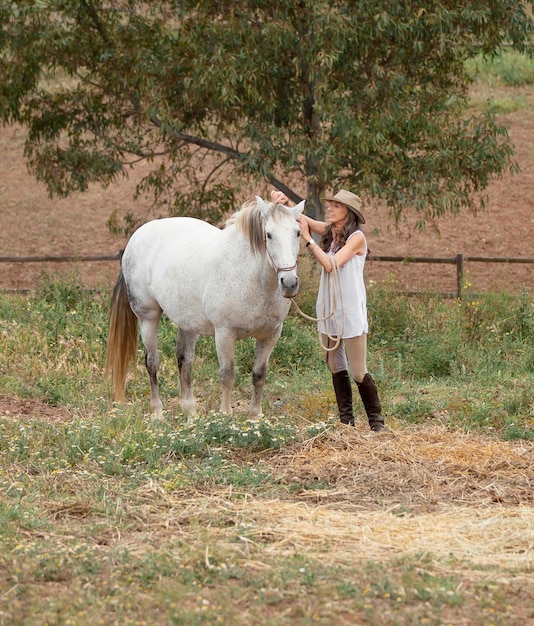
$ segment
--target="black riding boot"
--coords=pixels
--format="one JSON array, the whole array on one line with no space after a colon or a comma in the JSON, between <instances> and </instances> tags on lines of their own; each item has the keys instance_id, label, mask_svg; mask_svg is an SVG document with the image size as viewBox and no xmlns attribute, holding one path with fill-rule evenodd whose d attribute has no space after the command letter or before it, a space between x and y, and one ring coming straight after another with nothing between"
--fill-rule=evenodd
<instances>
[{"instance_id":1,"label":"black riding boot","mask_svg":"<svg viewBox=\"0 0 534 626\"><path fill-rule=\"evenodd\" d=\"M384 419L381 414L381 404L375 382L369 373L366 374L362 382L357 382L358 389L366 412L371 430L378 432L384 429Z\"/></svg>"},{"instance_id":2,"label":"black riding boot","mask_svg":"<svg viewBox=\"0 0 534 626\"><path fill-rule=\"evenodd\" d=\"M347 370L342 371L331 374L339 413L340 421L345 424L354 426L354 420L352 398L352 391L351 380Z\"/></svg>"}]
</instances>

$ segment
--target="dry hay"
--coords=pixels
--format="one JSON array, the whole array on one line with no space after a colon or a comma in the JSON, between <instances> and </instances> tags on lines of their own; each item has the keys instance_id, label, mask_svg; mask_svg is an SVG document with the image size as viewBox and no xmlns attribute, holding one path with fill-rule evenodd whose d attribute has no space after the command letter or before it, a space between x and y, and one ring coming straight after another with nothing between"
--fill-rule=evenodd
<instances>
[{"instance_id":1,"label":"dry hay","mask_svg":"<svg viewBox=\"0 0 534 626\"><path fill-rule=\"evenodd\" d=\"M428 555L439 560L442 567L454 569L463 561L470 568L496 567L498 576L504 576L503 568L516 569L512 576L531 580L534 560L534 510L532 506L533 446L526 442L505 442L441 428L420 427L369 436L364 430L343 428L277 453L264 453L255 460L273 471L273 481L292 483L310 479L326 481L326 488L288 490L286 499L267 499L237 494L235 488L200 493L167 492L157 483L146 484L137 494L143 502L149 524L161 527L201 550L231 553L233 559L252 568L267 568L271 557L298 554L332 565L368 560L383 561L398 557Z\"/></svg>"},{"instance_id":2,"label":"dry hay","mask_svg":"<svg viewBox=\"0 0 534 626\"><path fill-rule=\"evenodd\" d=\"M436 568L453 573L461 568L472 577L524 580L532 585L534 577L533 443L524 441L508 442L440 427L409 427L372 435L362 423L354 429L338 426L333 431L280 450L255 454L235 452L235 462L251 464L270 474L278 497L247 494L247 488L211 486L203 490L185 489L170 491L164 480L149 480L122 500L117 515L127 520L127 530L107 526L97 508L84 506L76 500L60 508L52 501L48 507L59 542L64 533L84 535L88 517L98 518L100 527L95 548L104 552L123 547L133 554L145 555L154 550L170 550L183 565L201 555L207 565L223 562L257 570L273 568L275 559L297 555L332 566L355 565L359 561L389 562L399 558L431 558Z\"/></svg>"},{"instance_id":3,"label":"dry hay","mask_svg":"<svg viewBox=\"0 0 534 626\"><path fill-rule=\"evenodd\" d=\"M270 460L279 481L290 483L326 483L330 486L336 486L334 490L303 489L299 495L302 499L314 500L319 502L341 500L359 504L368 508L384 507L384 502L412 511L430 511L448 502L457 504L483 506L498 503L514 506L534 504L534 444L524 441L508 442L438 426L406 427L401 430L390 430L378 435L369 432L365 424L353 429L340 426L332 432L308 441L303 445L287 448Z\"/></svg>"},{"instance_id":4,"label":"dry hay","mask_svg":"<svg viewBox=\"0 0 534 626\"><path fill-rule=\"evenodd\" d=\"M320 505L276 499L235 499L231 489L219 494L195 494L192 498L176 494L159 499L154 493L153 488L144 487L144 494L150 502L145 512L147 524L135 540L141 553L147 546L142 537L151 545L155 532L167 532L197 552L215 552L220 556L256 568L268 568L273 557L298 555L317 560L328 566L356 563L360 560L382 562L394 558L427 556L455 568L462 562L480 568L488 567L509 568L531 576L534 559L534 510L529 507L504 507L500 505L490 508L459 507L449 506L432 513L398 515L392 510L370 511L348 503L341 509L328 505ZM136 550L129 535L129 550Z\"/></svg>"}]
</instances>

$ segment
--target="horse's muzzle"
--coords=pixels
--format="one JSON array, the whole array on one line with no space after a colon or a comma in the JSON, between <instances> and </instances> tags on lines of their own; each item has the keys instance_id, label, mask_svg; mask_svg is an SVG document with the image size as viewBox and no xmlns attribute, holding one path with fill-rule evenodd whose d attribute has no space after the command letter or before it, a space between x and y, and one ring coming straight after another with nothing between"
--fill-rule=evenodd
<instances>
[{"instance_id":1,"label":"horse's muzzle","mask_svg":"<svg viewBox=\"0 0 534 626\"><path fill-rule=\"evenodd\" d=\"M293 273L288 273L280 276L280 286L282 291L282 295L286 298L292 298L298 294L299 288L299 283L298 276Z\"/></svg>"}]
</instances>

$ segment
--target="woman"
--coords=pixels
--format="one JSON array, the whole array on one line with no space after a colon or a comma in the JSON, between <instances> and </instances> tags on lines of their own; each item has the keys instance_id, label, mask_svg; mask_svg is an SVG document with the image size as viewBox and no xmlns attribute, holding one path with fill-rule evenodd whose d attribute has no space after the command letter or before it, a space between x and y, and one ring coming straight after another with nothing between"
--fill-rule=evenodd
<instances>
[{"instance_id":1,"label":"woman","mask_svg":"<svg viewBox=\"0 0 534 626\"><path fill-rule=\"evenodd\" d=\"M302 214L299 219L302 239L322 268L316 307L322 344L327 350L327 360L331 373L341 423L354 426L351 380L349 374L349 369L356 382L372 431L378 432L384 429L384 420L381 414L381 405L376 384L367 369L367 341L368 327L365 284L363 274L367 251L366 239L359 226L366 222L361 212L361 199L356 195L343 189L331 198L324 199L328 204L326 210L327 222L315 220ZM328 285L337 266L339 270L339 282L336 301L332 302L333 287ZM273 191L271 197L273 201L283 204L288 204L288 197L281 192ZM321 236L319 245L311 236L311 232Z\"/></svg>"}]
</instances>

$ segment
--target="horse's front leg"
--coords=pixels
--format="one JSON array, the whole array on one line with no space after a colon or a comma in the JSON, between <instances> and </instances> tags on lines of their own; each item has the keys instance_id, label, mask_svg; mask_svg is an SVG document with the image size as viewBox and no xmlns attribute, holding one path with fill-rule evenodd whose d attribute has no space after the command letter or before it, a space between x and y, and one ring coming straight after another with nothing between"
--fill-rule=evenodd
<instances>
[{"instance_id":1,"label":"horse's front leg","mask_svg":"<svg viewBox=\"0 0 534 626\"><path fill-rule=\"evenodd\" d=\"M161 312L157 312L150 316L140 319L140 331L145 354L145 365L150 378L151 392L150 409L152 414L159 418L162 414L162 403L160 397L157 377L160 360L158 349L158 328Z\"/></svg>"},{"instance_id":2,"label":"horse's front leg","mask_svg":"<svg viewBox=\"0 0 534 626\"><path fill-rule=\"evenodd\" d=\"M232 409L231 403L235 379L234 358L236 337L229 331L225 329L220 329L215 331L215 342L219 365L219 370L221 389L221 400L220 411L223 413L232 414Z\"/></svg>"},{"instance_id":3,"label":"horse's front leg","mask_svg":"<svg viewBox=\"0 0 534 626\"><path fill-rule=\"evenodd\" d=\"M254 367L252 373L252 382L253 386L251 399L249 407L249 416L256 417L262 414L262 397L267 375L267 369L270 356L275 345L280 335L281 329L268 338L256 339Z\"/></svg>"},{"instance_id":4,"label":"horse's front leg","mask_svg":"<svg viewBox=\"0 0 534 626\"><path fill-rule=\"evenodd\" d=\"M195 348L198 338L198 334L187 332L179 328L176 347L176 356L180 375L181 393L181 404L183 412L190 415L194 414L195 410L195 401L192 390L192 368L195 352Z\"/></svg>"}]
</instances>

